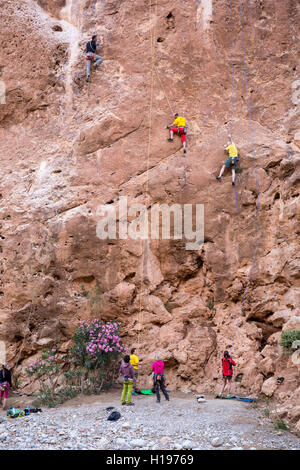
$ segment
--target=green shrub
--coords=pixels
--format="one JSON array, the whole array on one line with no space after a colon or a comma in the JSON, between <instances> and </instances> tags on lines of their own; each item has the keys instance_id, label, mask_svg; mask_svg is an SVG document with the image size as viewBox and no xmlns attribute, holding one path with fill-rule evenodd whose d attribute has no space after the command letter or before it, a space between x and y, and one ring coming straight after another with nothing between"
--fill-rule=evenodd
<instances>
[{"instance_id":1,"label":"green shrub","mask_svg":"<svg viewBox=\"0 0 300 470\"><path fill-rule=\"evenodd\" d=\"M41 358L36 360L31 364L25 370L29 376L33 376L39 381L40 387L40 393L39 398L45 401L50 402L54 399L55 394L55 390L57 386L57 378L61 368L60 364L58 363L57 352L56 346L55 348L50 349L43 352Z\"/></svg>"},{"instance_id":2,"label":"green shrub","mask_svg":"<svg viewBox=\"0 0 300 470\"><path fill-rule=\"evenodd\" d=\"M214 306L214 302L211 300L209 300L206 305L207 308L209 308L209 310L214 311L216 311L216 308Z\"/></svg>"},{"instance_id":3,"label":"green shrub","mask_svg":"<svg viewBox=\"0 0 300 470\"><path fill-rule=\"evenodd\" d=\"M89 291L87 291L86 292L85 287L86 286L82 285L81 286L82 291L80 295L84 297L88 297L89 295Z\"/></svg>"},{"instance_id":4,"label":"green shrub","mask_svg":"<svg viewBox=\"0 0 300 470\"><path fill-rule=\"evenodd\" d=\"M297 330L288 330L283 332L281 336L280 346L281 345L283 349L284 353L289 353L293 352L292 345L294 341L300 340L300 331L299 329Z\"/></svg>"},{"instance_id":5,"label":"green shrub","mask_svg":"<svg viewBox=\"0 0 300 470\"><path fill-rule=\"evenodd\" d=\"M275 422L275 428L277 429L284 430L286 430L284 431L289 430L289 426L281 419L279 419L279 420Z\"/></svg>"}]
</instances>

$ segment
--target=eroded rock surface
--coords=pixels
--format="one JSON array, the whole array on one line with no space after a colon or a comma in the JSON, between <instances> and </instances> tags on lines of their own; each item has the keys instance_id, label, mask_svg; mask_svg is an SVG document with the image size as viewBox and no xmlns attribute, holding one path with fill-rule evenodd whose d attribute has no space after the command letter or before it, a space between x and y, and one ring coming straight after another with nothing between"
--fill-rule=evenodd
<instances>
[{"instance_id":1,"label":"eroded rock surface","mask_svg":"<svg viewBox=\"0 0 300 470\"><path fill-rule=\"evenodd\" d=\"M245 53L252 121L249 125L238 2L234 2L234 92L233 136L240 153L242 170L237 177L237 199L228 173L219 184L215 178L224 160L223 148L229 132L231 109L231 58L230 11L226 1L189 1L167 0L151 3L143 0L109 1L67 0L59 1L1 0L1 29L1 78L6 86L6 105L0 105L1 193L1 350L27 390L31 388L23 369L40 350L54 339L63 353L66 349L78 320L100 316L103 320L118 319L122 324L122 337L128 346L139 346L142 381L147 382L155 352L160 351L166 363L166 372L173 388L212 391L220 380L220 356L235 340L232 353L237 365L235 389L237 393L257 395L262 391L281 399L284 415L299 427L300 412L286 407L299 399L299 366L293 363L291 356L284 356L279 343L282 330L299 328L299 240L300 116L299 33L300 15L298 1L279 2L251 0L243 3ZM150 207L155 203L205 204L205 242L200 251L186 251L184 240L100 240L96 234L98 205L108 203L116 206L121 196ZM85 43L95 31L103 46L99 51L105 60L88 85L85 81ZM164 126L171 122L174 110L187 117L189 126L188 153L183 156L179 139L169 144ZM238 327L235 331L259 233L258 228L257 195L258 185L261 237ZM93 295L93 303L82 293L82 286ZM253 146L257 157L257 174L254 167ZM286 379L277 385L278 376Z\"/></svg>"}]
</instances>

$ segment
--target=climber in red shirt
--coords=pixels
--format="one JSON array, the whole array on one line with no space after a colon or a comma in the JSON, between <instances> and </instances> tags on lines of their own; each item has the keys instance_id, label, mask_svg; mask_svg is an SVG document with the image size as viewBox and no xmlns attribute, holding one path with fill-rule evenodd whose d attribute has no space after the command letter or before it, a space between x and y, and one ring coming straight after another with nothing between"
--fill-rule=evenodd
<instances>
[{"instance_id":1,"label":"climber in red shirt","mask_svg":"<svg viewBox=\"0 0 300 470\"><path fill-rule=\"evenodd\" d=\"M219 395L221 398L227 384L228 382L228 394L225 398L231 398L230 392L231 388L231 383L233 372L233 366L236 366L236 364L231 357L228 351L224 351L224 355L222 359L222 367L223 383L223 387L221 392Z\"/></svg>"}]
</instances>

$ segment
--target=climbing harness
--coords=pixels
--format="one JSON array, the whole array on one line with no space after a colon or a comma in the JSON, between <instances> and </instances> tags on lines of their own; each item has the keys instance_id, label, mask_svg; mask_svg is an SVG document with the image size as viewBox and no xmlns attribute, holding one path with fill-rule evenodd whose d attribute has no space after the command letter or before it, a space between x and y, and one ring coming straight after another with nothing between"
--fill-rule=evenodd
<instances>
[{"instance_id":1,"label":"climbing harness","mask_svg":"<svg viewBox=\"0 0 300 470\"><path fill-rule=\"evenodd\" d=\"M248 115L250 134L253 157L256 182L256 212L258 227L258 237L256 241L252 258L251 265L248 275L247 280L242 299L240 311L236 322L230 351L230 353L233 347L240 319L243 312L245 302L251 278L252 272L254 268L257 254L262 234L260 212L260 202L259 198L260 194L260 187L258 177L256 159L256 150L254 142L254 133L252 123L251 107L248 89L247 71L244 38L243 17L241 0L239 0L239 10L241 33L243 56L243 71L246 93L248 111ZM231 28L232 50L232 93L231 108L230 131L230 135L232 140L232 127L234 103L234 51L233 28L233 0L230 0L230 22ZM235 185L237 212L238 210L238 199L236 186Z\"/></svg>"},{"instance_id":2,"label":"climbing harness","mask_svg":"<svg viewBox=\"0 0 300 470\"><path fill-rule=\"evenodd\" d=\"M96 57L96 55L94 53L88 52L86 56L86 61L94 61Z\"/></svg>"}]
</instances>

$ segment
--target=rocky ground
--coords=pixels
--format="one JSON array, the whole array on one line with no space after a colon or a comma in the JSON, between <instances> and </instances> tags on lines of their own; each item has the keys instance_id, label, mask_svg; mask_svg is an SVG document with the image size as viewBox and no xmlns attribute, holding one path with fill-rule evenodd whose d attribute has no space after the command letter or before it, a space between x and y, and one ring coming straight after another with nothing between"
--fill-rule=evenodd
<instances>
[{"instance_id":1,"label":"rocky ground","mask_svg":"<svg viewBox=\"0 0 300 470\"><path fill-rule=\"evenodd\" d=\"M7 419L3 411L0 416L1 450L40 449L46 450L65 449L84 450L88 449L109 450L159 449L174 450L190 449L203 450L300 450L300 439L289 432L276 430L273 423L266 417L264 412L266 405L263 401L255 405L231 400L215 400L213 396L206 396L205 403L198 403L192 393L170 392L170 402L163 401L158 405L154 396L134 396L135 407L120 406L120 391L116 390L99 396L78 397L59 407L51 409L43 408L44 412L17 419ZM122 414L118 421L107 421L109 412L105 409L111 405Z\"/></svg>"},{"instance_id":2,"label":"rocky ground","mask_svg":"<svg viewBox=\"0 0 300 470\"><path fill-rule=\"evenodd\" d=\"M0 0L0 44L0 85L6 89L6 104L0 106L1 193L0 197L0 363L7 362L23 394L35 393L40 385L26 374L26 368L54 343L61 357L66 354L80 320L120 321L123 346L137 348L142 367L140 377L145 381L156 353L160 351L171 389L196 391L200 382L203 393L213 393L220 376L221 358L225 349L230 349L237 364L235 383L237 393L255 396L262 394L281 403L277 414L300 432L300 365L282 351L280 344L282 332L300 329L300 260L299 256L300 212L300 148L299 1L246 0L233 2L233 33L229 0L167 0L161 1L135 0ZM200 250L186 250L186 238L136 239L103 239L98 238L99 210L103 205L115 211L125 197L129 208L142 203L150 218L152 206L204 205L204 243ZM224 148L231 130L241 161L234 190L228 171L221 182L215 180L226 157ZM105 60L99 69L93 72L90 85L85 82L85 44L96 31L100 42L99 53ZM166 125L172 122L174 111L186 117L188 126L187 153L183 154L179 137L169 143ZM240 24L241 2L244 21L243 32Z\"/></svg>"}]
</instances>

